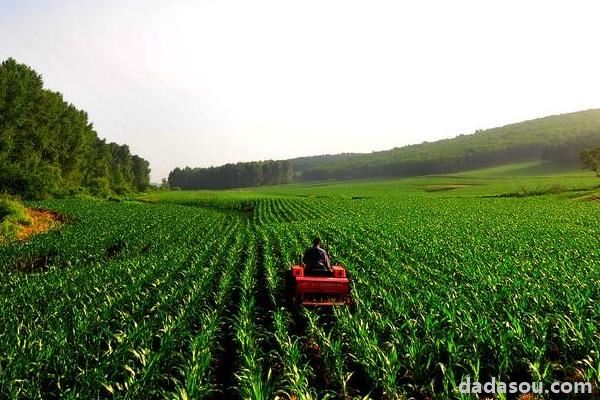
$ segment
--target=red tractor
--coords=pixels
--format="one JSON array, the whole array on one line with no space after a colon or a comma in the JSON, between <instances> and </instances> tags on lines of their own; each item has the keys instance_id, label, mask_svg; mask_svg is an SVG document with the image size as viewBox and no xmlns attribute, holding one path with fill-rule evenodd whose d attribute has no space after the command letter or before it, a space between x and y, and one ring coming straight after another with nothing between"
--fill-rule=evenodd
<instances>
[{"instance_id":1,"label":"red tractor","mask_svg":"<svg viewBox=\"0 0 600 400\"><path fill-rule=\"evenodd\" d=\"M305 273L304 265L292 265L290 273L290 288L297 304L308 306L324 306L345 305L350 304L350 281L346 273L346 269L340 265L332 266L333 276L312 276Z\"/></svg>"}]
</instances>

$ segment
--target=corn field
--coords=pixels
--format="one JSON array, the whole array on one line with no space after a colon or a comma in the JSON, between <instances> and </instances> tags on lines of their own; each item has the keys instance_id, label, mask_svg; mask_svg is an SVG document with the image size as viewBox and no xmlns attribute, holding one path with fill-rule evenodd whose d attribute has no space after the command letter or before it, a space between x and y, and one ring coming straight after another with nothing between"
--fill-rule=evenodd
<instances>
[{"instance_id":1,"label":"corn field","mask_svg":"<svg viewBox=\"0 0 600 400\"><path fill-rule=\"evenodd\" d=\"M35 206L55 210L66 217L61 229L0 247L0 398L67 399L73 398L174 399L223 398L260 399L399 399L462 398L456 387L465 379L485 381L492 377L506 381L586 381L600 387L600 207L594 203L547 196L523 199L428 196L371 197L305 197L289 195L172 192L152 203L136 201L110 202L80 199L44 201ZM285 295L285 273L317 235L336 262L346 266L352 282L353 306L327 310L296 308Z\"/></svg>"}]
</instances>

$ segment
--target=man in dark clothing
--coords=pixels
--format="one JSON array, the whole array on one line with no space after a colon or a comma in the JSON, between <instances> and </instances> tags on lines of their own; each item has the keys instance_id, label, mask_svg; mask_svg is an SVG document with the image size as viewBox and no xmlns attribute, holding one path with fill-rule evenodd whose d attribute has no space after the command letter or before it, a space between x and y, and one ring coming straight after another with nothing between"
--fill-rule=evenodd
<instances>
[{"instance_id":1,"label":"man in dark clothing","mask_svg":"<svg viewBox=\"0 0 600 400\"><path fill-rule=\"evenodd\" d=\"M321 248L321 241L317 236L313 241L313 246L305 251L303 258L303 262L305 266L305 269L308 275L312 275L333 276L330 258L326 251Z\"/></svg>"}]
</instances>

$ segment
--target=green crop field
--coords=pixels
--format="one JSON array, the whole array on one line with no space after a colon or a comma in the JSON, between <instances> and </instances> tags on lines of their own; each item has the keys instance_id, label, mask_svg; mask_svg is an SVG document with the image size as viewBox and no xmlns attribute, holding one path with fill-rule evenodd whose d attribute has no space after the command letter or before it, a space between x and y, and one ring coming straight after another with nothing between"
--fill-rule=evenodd
<instances>
[{"instance_id":1,"label":"green crop field","mask_svg":"<svg viewBox=\"0 0 600 400\"><path fill-rule=\"evenodd\" d=\"M218 398L270 399L365 398L461 398L457 388L464 379L487 381L492 377L506 381L585 381L600 386L600 203L594 200L600 179L580 171L546 171L542 165L523 165L453 175L391 180L286 185L244 190L152 193L130 201L112 202L87 199L47 200L33 205L59 212L66 218L60 230L0 246L0 398L78 398L179 399ZM355 305L326 311L291 307L284 293L284 274L317 234L336 261L348 267Z\"/></svg>"}]
</instances>

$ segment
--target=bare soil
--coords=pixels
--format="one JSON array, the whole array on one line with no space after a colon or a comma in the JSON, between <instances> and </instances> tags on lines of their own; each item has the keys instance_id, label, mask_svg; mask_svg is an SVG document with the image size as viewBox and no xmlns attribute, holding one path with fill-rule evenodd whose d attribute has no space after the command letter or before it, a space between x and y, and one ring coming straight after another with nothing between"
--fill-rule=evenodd
<instances>
[{"instance_id":1,"label":"bare soil","mask_svg":"<svg viewBox=\"0 0 600 400\"><path fill-rule=\"evenodd\" d=\"M32 223L26 226L22 226L17 234L17 238L20 240L26 240L33 235L44 233L58 227L65 219L59 214L53 211L35 208L28 208L27 211L29 216L31 217Z\"/></svg>"}]
</instances>

